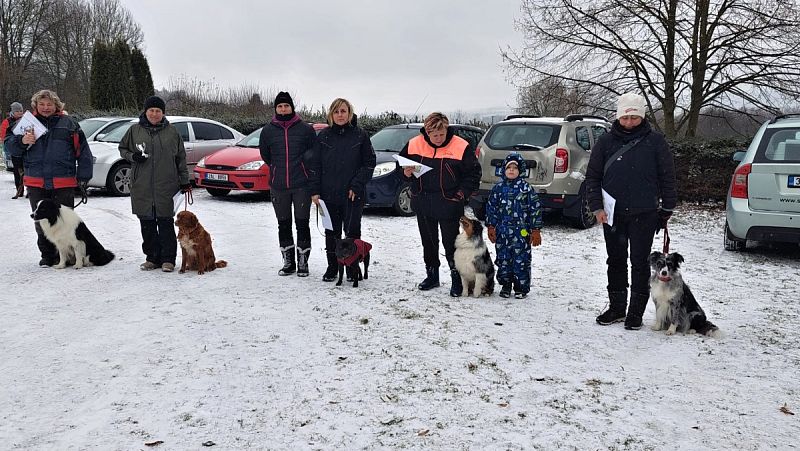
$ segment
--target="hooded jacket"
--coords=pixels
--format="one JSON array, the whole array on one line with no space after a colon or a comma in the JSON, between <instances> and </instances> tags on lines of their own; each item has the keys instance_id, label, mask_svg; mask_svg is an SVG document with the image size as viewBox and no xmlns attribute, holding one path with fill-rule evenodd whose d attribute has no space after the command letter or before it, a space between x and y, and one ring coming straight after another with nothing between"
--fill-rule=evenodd
<instances>
[{"instance_id":1,"label":"hooded jacket","mask_svg":"<svg viewBox=\"0 0 800 451\"><path fill-rule=\"evenodd\" d=\"M25 186L49 189L69 188L78 186L78 181L89 181L93 174L93 164L91 151L84 135L77 122L71 117L59 112L48 117L44 117L37 114L36 118L49 130L29 147L22 143L22 135L14 135L9 129L4 143L9 149L10 156L23 157L24 175L23 182Z\"/></svg>"},{"instance_id":2,"label":"hooded jacket","mask_svg":"<svg viewBox=\"0 0 800 451\"><path fill-rule=\"evenodd\" d=\"M120 156L132 164L132 173L130 185L132 210L139 217L151 219L165 217L174 217L173 197L179 190L181 185L187 185L189 181L184 143L177 129L169 123L165 116L159 124L151 125L143 112L137 124L132 125L119 143ZM142 153L148 156L146 161L139 163L132 158L135 153Z\"/></svg>"},{"instance_id":3,"label":"hooded jacket","mask_svg":"<svg viewBox=\"0 0 800 451\"><path fill-rule=\"evenodd\" d=\"M276 190L299 188L308 186L310 175L307 167L316 141L316 134L312 126L305 122L296 113L289 121L282 121L275 117L263 127L259 140L259 148L262 159L270 168L270 188Z\"/></svg>"},{"instance_id":4,"label":"hooded jacket","mask_svg":"<svg viewBox=\"0 0 800 451\"><path fill-rule=\"evenodd\" d=\"M517 234L525 230L525 237L532 230L538 230L542 228L541 205L537 193L525 180L523 176L526 170L525 160L518 154L511 153L507 156L504 162L504 169L510 161L516 161L520 176L510 181L503 170L502 179L492 189L486 204L486 226L496 227L499 236L512 232Z\"/></svg>"},{"instance_id":5,"label":"hooded jacket","mask_svg":"<svg viewBox=\"0 0 800 451\"><path fill-rule=\"evenodd\" d=\"M613 124L610 132L601 136L592 150L586 173L586 186L589 206L592 211L603 210L602 188L616 200L615 213L636 214L662 209L670 211L676 207L677 197L673 156L663 135L652 129L648 121L644 118L640 125L629 131L624 129L617 120ZM641 139L637 144L612 163L604 174L605 162L627 143L637 139Z\"/></svg>"},{"instance_id":6,"label":"hooded jacket","mask_svg":"<svg viewBox=\"0 0 800 451\"><path fill-rule=\"evenodd\" d=\"M310 181L310 195L319 195L324 201L343 205L347 200L348 191L352 190L359 199L365 199L366 185L372 177L373 172L376 165L376 156L367 133L352 123L348 123L344 126L334 125L321 131L317 138L314 148Z\"/></svg>"},{"instance_id":7,"label":"hooded jacket","mask_svg":"<svg viewBox=\"0 0 800 451\"><path fill-rule=\"evenodd\" d=\"M475 148L465 140L455 135L453 127L448 127L447 134L444 142L439 147L432 144L424 128L421 129L421 134L411 139L400 151L399 155L433 168L417 179L414 175L406 178L398 164L399 176L410 185L412 209L419 215L442 219L457 219L463 215L464 204L479 187L481 175L481 167L475 155Z\"/></svg>"}]
</instances>

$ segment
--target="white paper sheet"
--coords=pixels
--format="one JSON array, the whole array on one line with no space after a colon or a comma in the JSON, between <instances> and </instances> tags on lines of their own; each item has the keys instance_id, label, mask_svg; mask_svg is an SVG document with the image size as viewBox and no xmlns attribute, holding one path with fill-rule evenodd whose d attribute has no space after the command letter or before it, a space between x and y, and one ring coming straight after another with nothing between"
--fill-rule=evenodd
<instances>
[{"instance_id":1,"label":"white paper sheet","mask_svg":"<svg viewBox=\"0 0 800 451\"><path fill-rule=\"evenodd\" d=\"M615 204L616 200L608 193L602 188L603 207L605 212L607 216L607 224L611 227L613 227L613 223Z\"/></svg>"},{"instance_id":2,"label":"white paper sheet","mask_svg":"<svg viewBox=\"0 0 800 451\"><path fill-rule=\"evenodd\" d=\"M32 130L34 133L37 140L49 130L29 111L26 111L22 117L17 121L12 132L16 135L24 135L28 130Z\"/></svg>"},{"instance_id":3,"label":"white paper sheet","mask_svg":"<svg viewBox=\"0 0 800 451\"><path fill-rule=\"evenodd\" d=\"M183 204L184 204L186 196L185 193L181 193L179 190L173 197L174 210L174 214L177 214Z\"/></svg>"},{"instance_id":4,"label":"white paper sheet","mask_svg":"<svg viewBox=\"0 0 800 451\"><path fill-rule=\"evenodd\" d=\"M324 201L321 199L319 199L319 204L317 209L321 217L323 226L327 230L333 231L333 227L331 219L327 208Z\"/></svg>"},{"instance_id":5,"label":"white paper sheet","mask_svg":"<svg viewBox=\"0 0 800 451\"><path fill-rule=\"evenodd\" d=\"M415 169L413 173L418 179L420 177L429 171L433 169L432 168L419 162L403 157L399 155L392 155L398 162L401 167L414 167Z\"/></svg>"}]
</instances>

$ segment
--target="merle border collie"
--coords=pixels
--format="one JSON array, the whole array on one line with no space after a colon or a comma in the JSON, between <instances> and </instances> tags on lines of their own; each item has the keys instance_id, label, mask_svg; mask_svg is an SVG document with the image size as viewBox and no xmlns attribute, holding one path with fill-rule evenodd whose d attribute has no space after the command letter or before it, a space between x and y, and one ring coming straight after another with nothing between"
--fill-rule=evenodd
<instances>
[{"instance_id":1,"label":"merle border collie","mask_svg":"<svg viewBox=\"0 0 800 451\"><path fill-rule=\"evenodd\" d=\"M655 331L666 330L666 335L672 335L677 331L686 334L698 333L707 336L721 338L723 333L714 324L709 321L688 286L683 280L679 265L684 262L683 256L678 253L664 254L660 252L652 252L649 257L649 261L652 271L650 279L651 296L656 306L656 320L651 329Z\"/></svg>"},{"instance_id":2,"label":"merle border collie","mask_svg":"<svg viewBox=\"0 0 800 451\"><path fill-rule=\"evenodd\" d=\"M113 253L105 249L94 236L82 220L71 208L61 205L51 199L43 199L38 202L35 211L31 214L31 218L38 222L46 238L55 245L59 253L59 263L53 267L59 269L65 268L68 262L74 261L75 268L79 269L85 266L100 266L108 264L115 257Z\"/></svg>"},{"instance_id":3,"label":"merle border collie","mask_svg":"<svg viewBox=\"0 0 800 451\"><path fill-rule=\"evenodd\" d=\"M462 283L462 291L461 296L468 296L471 291L474 298L492 294L494 290L494 282L495 270L493 261L483 238L483 227L480 221L463 215L459 221L462 229L461 233L456 237L454 258L455 266L459 272Z\"/></svg>"}]
</instances>

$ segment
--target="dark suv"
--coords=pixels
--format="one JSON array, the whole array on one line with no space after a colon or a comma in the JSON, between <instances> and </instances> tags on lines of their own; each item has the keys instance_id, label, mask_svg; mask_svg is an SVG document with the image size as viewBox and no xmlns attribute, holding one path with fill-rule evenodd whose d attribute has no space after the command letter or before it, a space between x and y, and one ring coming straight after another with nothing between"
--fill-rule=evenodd
<instances>
[{"instance_id":1,"label":"dark suv","mask_svg":"<svg viewBox=\"0 0 800 451\"><path fill-rule=\"evenodd\" d=\"M371 142L376 154L376 166L371 180L366 186L366 207L392 207L398 215L409 216L414 214L411 205L408 185L402 182L398 176L393 173L396 167L396 161L393 156L398 154L410 139L418 135L424 124L417 123L387 126L371 137ZM466 140L475 147L483 136L484 130L473 126L454 124L450 124L456 135Z\"/></svg>"},{"instance_id":2,"label":"dark suv","mask_svg":"<svg viewBox=\"0 0 800 451\"><path fill-rule=\"evenodd\" d=\"M567 217L572 219L579 228L590 228L597 221L589 209L585 194L584 180L591 150L598 138L609 130L612 125L603 117L576 114L563 117L541 117L522 115L513 115L493 125L487 132L479 144L478 156L482 169L482 174L479 194L473 198L471 204L478 217L484 219L484 202L492 188L499 180L501 164L510 152L519 152L525 160L528 168L526 179L536 190L545 210L559 210Z\"/></svg>"}]
</instances>

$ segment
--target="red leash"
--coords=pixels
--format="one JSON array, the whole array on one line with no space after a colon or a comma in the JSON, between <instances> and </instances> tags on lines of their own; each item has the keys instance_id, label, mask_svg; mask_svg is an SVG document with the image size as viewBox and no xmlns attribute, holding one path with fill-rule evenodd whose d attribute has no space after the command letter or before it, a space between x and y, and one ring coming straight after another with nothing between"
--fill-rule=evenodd
<instances>
[{"instance_id":1,"label":"red leash","mask_svg":"<svg viewBox=\"0 0 800 451\"><path fill-rule=\"evenodd\" d=\"M668 254L669 252L670 240L666 223L664 226L663 233L664 238L663 245L663 254Z\"/></svg>"}]
</instances>

